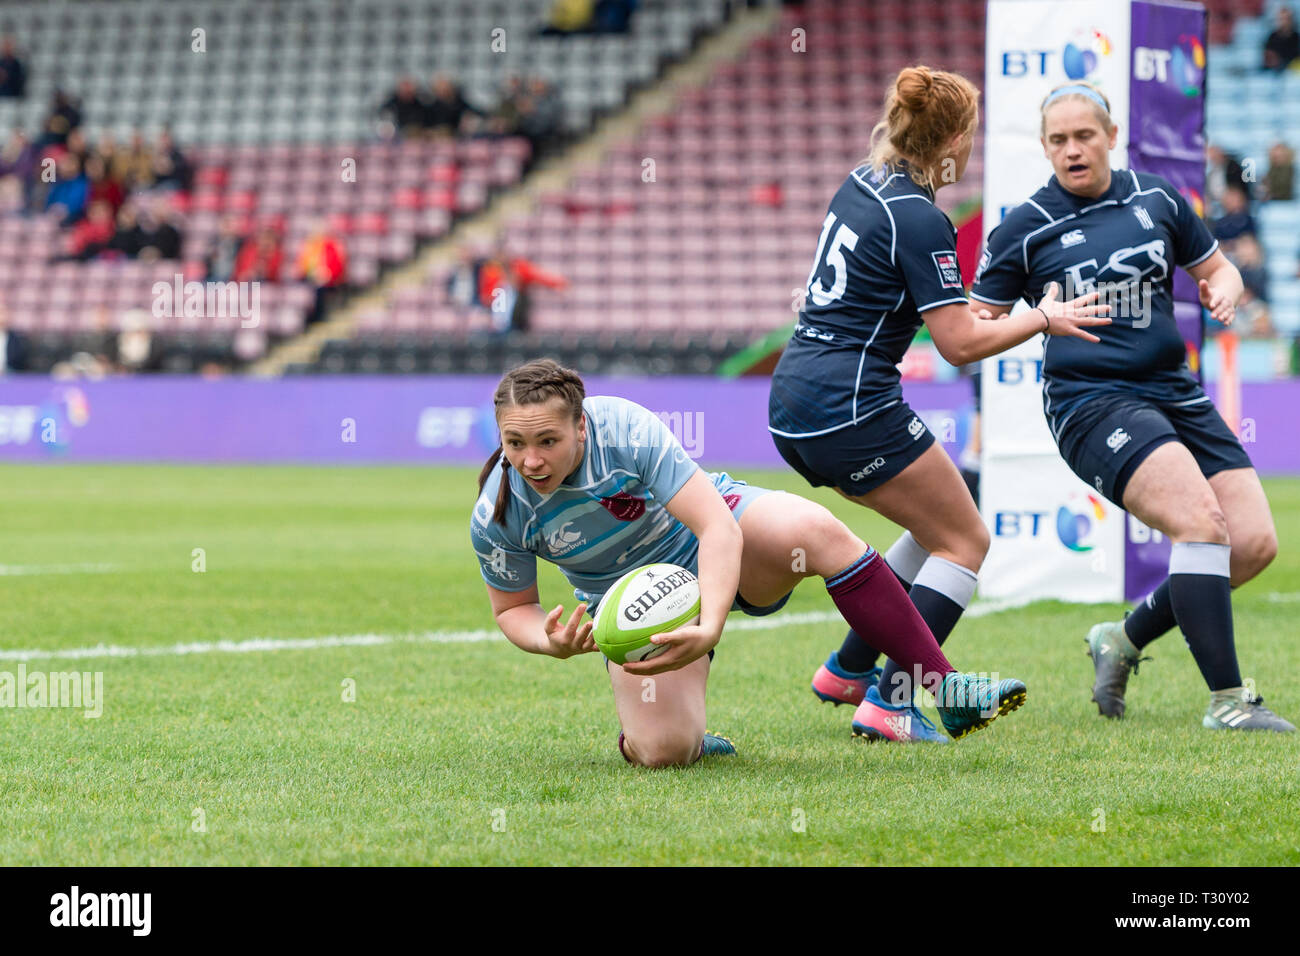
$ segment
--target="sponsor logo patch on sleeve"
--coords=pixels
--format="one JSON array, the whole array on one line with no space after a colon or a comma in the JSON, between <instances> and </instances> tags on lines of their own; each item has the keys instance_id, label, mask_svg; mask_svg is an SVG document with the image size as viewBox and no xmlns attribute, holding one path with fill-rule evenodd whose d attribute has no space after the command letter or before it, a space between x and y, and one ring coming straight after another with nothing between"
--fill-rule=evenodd
<instances>
[{"instance_id":1,"label":"sponsor logo patch on sleeve","mask_svg":"<svg viewBox=\"0 0 1300 956\"><path fill-rule=\"evenodd\" d=\"M962 288L960 271L956 254L952 252L932 252L932 258L936 266L942 288Z\"/></svg>"}]
</instances>

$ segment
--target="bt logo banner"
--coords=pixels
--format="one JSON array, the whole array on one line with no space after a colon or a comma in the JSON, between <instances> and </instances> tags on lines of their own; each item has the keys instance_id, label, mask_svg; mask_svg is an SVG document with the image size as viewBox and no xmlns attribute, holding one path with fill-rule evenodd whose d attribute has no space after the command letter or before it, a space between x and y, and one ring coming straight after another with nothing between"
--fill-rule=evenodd
<instances>
[{"instance_id":1,"label":"bt logo banner","mask_svg":"<svg viewBox=\"0 0 1300 956\"><path fill-rule=\"evenodd\" d=\"M1034 359L1024 359L1016 357L999 357L997 361L997 383L1006 385L1035 384L1041 383L1044 360L1040 358Z\"/></svg>"},{"instance_id":2,"label":"bt logo banner","mask_svg":"<svg viewBox=\"0 0 1300 956\"><path fill-rule=\"evenodd\" d=\"M1072 80L1091 79L1102 64L1114 51L1114 45L1107 34L1094 28L1075 31L1062 49L1006 50L1001 55L1001 72L1003 76L1014 78L1029 76L1038 77L1047 76L1053 65L1058 62L1066 77Z\"/></svg>"},{"instance_id":3,"label":"bt logo banner","mask_svg":"<svg viewBox=\"0 0 1300 956\"><path fill-rule=\"evenodd\" d=\"M1067 549L1074 552L1088 552L1094 548L1099 528L1107 515L1105 503L1098 497L1092 494L1072 493L1067 500L1056 509L1054 522L1050 520L1052 513L1048 511L1012 510L994 512L993 535L999 538L1039 537L1054 529L1058 540Z\"/></svg>"},{"instance_id":4,"label":"bt logo banner","mask_svg":"<svg viewBox=\"0 0 1300 956\"><path fill-rule=\"evenodd\" d=\"M1172 50L1158 49L1140 46L1134 49L1133 75L1137 81L1163 83L1172 82L1184 96L1191 98L1201 95L1202 79L1206 64L1205 50L1199 38L1185 34L1180 36L1177 44Z\"/></svg>"}]
</instances>

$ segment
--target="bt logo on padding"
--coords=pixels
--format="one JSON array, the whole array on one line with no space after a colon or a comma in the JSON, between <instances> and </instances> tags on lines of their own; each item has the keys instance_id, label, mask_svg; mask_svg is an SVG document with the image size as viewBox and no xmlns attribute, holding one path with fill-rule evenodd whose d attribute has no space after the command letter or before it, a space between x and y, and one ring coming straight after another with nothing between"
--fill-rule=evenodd
<instances>
[{"instance_id":1,"label":"bt logo on padding","mask_svg":"<svg viewBox=\"0 0 1300 956\"><path fill-rule=\"evenodd\" d=\"M1114 45L1106 33L1096 29L1082 29L1073 34L1060 53L1061 66L1066 76L1072 80L1081 80L1090 78L1113 52ZM1033 50L1005 50L1001 56L1001 72L1003 76L1014 78L1029 76L1047 76L1049 72L1049 62L1054 59L1057 51L1049 49Z\"/></svg>"},{"instance_id":2,"label":"bt logo on padding","mask_svg":"<svg viewBox=\"0 0 1300 956\"><path fill-rule=\"evenodd\" d=\"M1056 516L1056 529L1061 543L1070 550L1077 552L1091 551L1094 546L1097 529L1106 516L1106 509L1101 499L1091 493L1072 493L1067 502L1058 508Z\"/></svg>"},{"instance_id":3,"label":"bt logo on padding","mask_svg":"<svg viewBox=\"0 0 1300 956\"><path fill-rule=\"evenodd\" d=\"M1206 64L1205 50L1199 38L1188 34L1180 35L1177 45L1171 50L1137 47L1134 51L1134 78L1140 81L1172 82L1184 96L1192 98L1200 95L1203 75Z\"/></svg>"},{"instance_id":4,"label":"bt logo on padding","mask_svg":"<svg viewBox=\"0 0 1300 956\"><path fill-rule=\"evenodd\" d=\"M1038 383L1042 381L1043 359L1024 359L1013 357L997 359L997 380L999 384L1014 385L1025 383Z\"/></svg>"}]
</instances>

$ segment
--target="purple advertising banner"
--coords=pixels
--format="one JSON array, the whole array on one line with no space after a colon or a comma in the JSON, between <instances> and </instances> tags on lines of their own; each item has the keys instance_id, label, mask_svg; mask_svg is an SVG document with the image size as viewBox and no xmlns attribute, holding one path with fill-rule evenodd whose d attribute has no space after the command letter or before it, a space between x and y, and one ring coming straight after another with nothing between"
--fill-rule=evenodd
<instances>
[{"instance_id":1,"label":"purple advertising banner","mask_svg":"<svg viewBox=\"0 0 1300 956\"><path fill-rule=\"evenodd\" d=\"M1136 0L1131 7L1131 49L1129 160L1131 169L1163 176L1182 194L1199 216L1204 214L1205 150L1204 109L1206 13L1199 3L1159 3ZM1195 284L1185 272L1177 270L1174 284L1175 298L1191 307L1178 310L1177 319L1182 336L1199 352L1203 341L1203 327Z\"/></svg>"},{"instance_id":2,"label":"purple advertising banner","mask_svg":"<svg viewBox=\"0 0 1300 956\"><path fill-rule=\"evenodd\" d=\"M495 377L328 377L266 380L141 377L63 383L43 376L0 377L0 461L159 461L183 463L378 463L479 464L496 448L497 438L491 402ZM690 455L706 465L786 468L767 432L768 379L723 380L702 378L610 379L588 378L588 394L619 394L656 412L667 422ZM1300 442L1295 441L1294 409L1300 408L1300 380L1243 384L1242 439L1257 468L1264 474L1300 474ZM906 383L905 396L954 458L965 444L972 397L969 381L940 384Z\"/></svg>"},{"instance_id":3,"label":"purple advertising banner","mask_svg":"<svg viewBox=\"0 0 1300 956\"><path fill-rule=\"evenodd\" d=\"M0 378L0 460L248 462L479 464L497 447L492 401L496 377L341 377L266 380L147 377L68 382L33 376ZM588 395L616 394L642 404L662 417L692 457L706 464L785 467L767 432L768 379L759 378L730 381L704 378L600 379L587 380ZM910 386L908 393L913 405L954 457L965 440L972 394L969 382Z\"/></svg>"},{"instance_id":4,"label":"purple advertising banner","mask_svg":"<svg viewBox=\"0 0 1300 956\"><path fill-rule=\"evenodd\" d=\"M1204 215L1205 142L1204 131L1204 105L1206 14L1200 3L1146 2L1135 0L1131 7L1130 139L1129 162L1133 170L1161 175L1178 190L1198 214ZM1126 536L1125 567L1125 599L1132 600L1145 596L1167 576L1170 543L1129 518ZM1176 270L1174 282L1175 319L1189 349L1189 360L1198 372L1204 332L1195 283L1182 269Z\"/></svg>"}]
</instances>

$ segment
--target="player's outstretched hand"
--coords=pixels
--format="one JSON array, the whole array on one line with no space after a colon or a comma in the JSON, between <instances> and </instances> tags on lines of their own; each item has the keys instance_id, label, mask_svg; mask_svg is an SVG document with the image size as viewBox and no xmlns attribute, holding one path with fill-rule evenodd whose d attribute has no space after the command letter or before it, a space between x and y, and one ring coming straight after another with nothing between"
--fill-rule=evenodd
<instances>
[{"instance_id":1,"label":"player's outstretched hand","mask_svg":"<svg viewBox=\"0 0 1300 956\"><path fill-rule=\"evenodd\" d=\"M596 651L596 646L592 634L595 621L581 621L587 607L586 603L579 603L566 623L560 624L564 605L557 605L547 616L545 622L545 631L552 656L563 659L579 654Z\"/></svg>"},{"instance_id":2,"label":"player's outstretched hand","mask_svg":"<svg viewBox=\"0 0 1300 956\"><path fill-rule=\"evenodd\" d=\"M1211 287L1206 279L1201 279L1198 284L1199 297L1201 305L1210 312L1212 318L1226 327L1231 325L1235 318L1235 305L1229 297Z\"/></svg>"},{"instance_id":3,"label":"player's outstretched hand","mask_svg":"<svg viewBox=\"0 0 1300 956\"><path fill-rule=\"evenodd\" d=\"M624 663L623 668L627 673L637 675L653 675L681 668L707 654L718 642L720 635L712 635L699 625L688 625L669 632L656 635L650 640L655 644L670 645L668 650L649 660Z\"/></svg>"},{"instance_id":4,"label":"player's outstretched hand","mask_svg":"<svg viewBox=\"0 0 1300 956\"><path fill-rule=\"evenodd\" d=\"M1110 325L1112 320L1106 316L1110 311L1110 305L1096 303L1099 294L1094 291L1075 298L1067 302L1059 302L1060 285L1052 282L1037 307L1047 317L1047 327L1043 330L1052 335L1078 337L1094 343L1101 341L1098 337L1086 331L1085 327Z\"/></svg>"}]
</instances>

